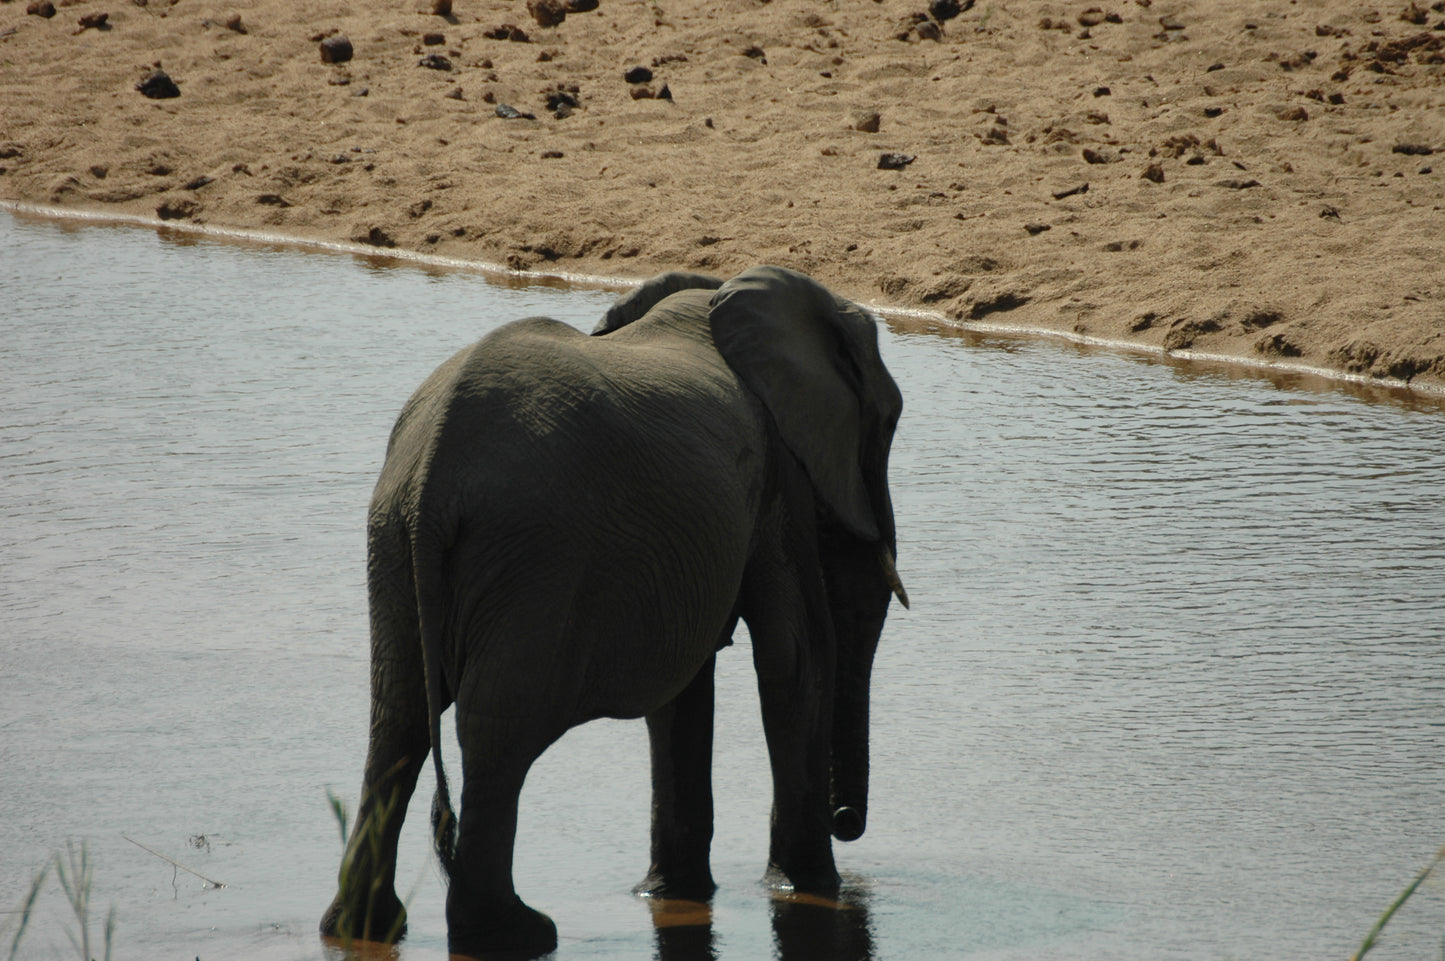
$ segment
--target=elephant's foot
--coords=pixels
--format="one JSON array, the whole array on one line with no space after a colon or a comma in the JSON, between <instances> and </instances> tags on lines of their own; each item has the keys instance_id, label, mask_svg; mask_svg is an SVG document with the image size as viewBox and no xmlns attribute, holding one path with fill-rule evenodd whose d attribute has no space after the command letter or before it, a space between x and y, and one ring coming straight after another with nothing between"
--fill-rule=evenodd
<instances>
[{"instance_id":1,"label":"elephant's foot","mask_svg":"<svg viewBox=\"0 0 1445 961\"><path fill-rule=\"evenodd\" d=\"M556 949L557 943L556 926L550 917L527 906L519 899L514 898L510 903L500 907L487 906L465 911L448 904L448 944L450 953L468 955L499 961L522 961L542 956Z\"/></svg>"},{"instance_id":2,"label":"elephant's foot","mask_svg":"<svg viewBox=\"0 0 1445 961\"><path fill-rule=\"evenodd\" d=\"M342 893L338 894L323 916L320 926L322 936L344 940L362 940L388 942L400 940L406 932L406 910L393 891L387 891L384 896L379 893L374 897L369 909L365 903L347 903Z\"/></svg>"},{"instance_id":3,"label":"elephant's foot","mask_svg":"<svg viewBox=\"0 0 1445 961\"><path fill-rule=\"evenodd\" d=\"M684 871L667 870L654 866L643 880L633 888L633 893L640 896L705 902L710 900L717 888L708 868L704 867L700 870Z\"/></svg>"},{"instance_id":4,"label":"elephant's foot","mask_svg":"<svg viewBox=\"0 0 1445 961\"><path fill-rule=\"evenodd\" d=\"M840 877L830 859L828 863L820 865L807 867L796 866L789 870L779 866L776 862L770 862L763 878L764 885L773 889L831 896L836 895L841 885Z\"/></svg>"}]
</instances>

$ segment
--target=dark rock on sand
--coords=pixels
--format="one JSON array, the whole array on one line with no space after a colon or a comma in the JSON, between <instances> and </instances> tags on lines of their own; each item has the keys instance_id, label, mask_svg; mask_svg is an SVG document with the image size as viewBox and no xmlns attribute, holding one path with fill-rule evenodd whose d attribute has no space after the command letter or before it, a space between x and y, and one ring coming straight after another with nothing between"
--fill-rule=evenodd
<instances>
[{"instance_id":1,"label":"dark rock on sand","mask_svg":"<svg viewBox=\"0 0 1445 961\"><path fill-rule=\"evenodd\" d=\"M528 0L527 5L528 12L539 25L545 28L557 26L565 20L568 10L562 0Z\"/></svg>"},{"instance_id":2,"label":"dark rock on sand","mask_svg":"<svg viewBox=\"0 0 1445 961\"><path fill-rule=\"evenodd\" d=\"M343 35L336 34L322 39L319 43L320 59L325 63L343 63L351 60L354 52L351 41Z\"/></svg>"},{"instance_id":3,"label":"dark rock on sand","mask_svg":"<svg viewBox=\"0 0 1445 961\"><path fill-rule=\"evenodd\" d=\"M156 69L135 86L146 97L152 99L160 99L175 98L180 96L180 91L176 83L162 70Z\"/></svg>"}]
</instances>

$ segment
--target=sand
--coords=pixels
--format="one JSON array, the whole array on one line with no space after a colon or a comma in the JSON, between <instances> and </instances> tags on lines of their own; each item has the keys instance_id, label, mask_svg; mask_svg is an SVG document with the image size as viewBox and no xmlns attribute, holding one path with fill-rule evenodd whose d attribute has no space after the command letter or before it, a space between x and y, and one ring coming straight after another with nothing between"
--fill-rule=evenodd
<instances>
[{"instance_id":1,"label":"sand","mask_svg":"<svg viewBox=\"0 0 1445 961\"><path fill-rule=\"evenodd\" d=\"M675 267L727 275L759 262L799 268L864 304L931 311L953 323L1047 330L1162 350L1302 365L1434 389L1445 385L1445 5L1319 0L975 2L912 0L610 0L544 27L521 0L459 0L445 17L427 0L356 4L315 0L60 0L52 17L27 0L0 3L0 201L351 243L563 275L643 277ZM137 88L159 66L180 95L152 100ZM322 58L345 37L353 55L341 63Z\"/></svg>"}]
</instances>

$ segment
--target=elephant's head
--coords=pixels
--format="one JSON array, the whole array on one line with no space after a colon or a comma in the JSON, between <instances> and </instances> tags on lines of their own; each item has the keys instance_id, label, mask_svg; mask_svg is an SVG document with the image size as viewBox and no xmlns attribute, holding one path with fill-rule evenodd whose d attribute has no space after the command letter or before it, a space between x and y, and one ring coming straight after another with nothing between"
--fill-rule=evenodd
<instances>
[{"instance_id":1,"label":"elephant's head","mask_svg":"<svg viewBox=\"0 0 1445 961\"><path fill-rule=\"evenodd\" d=\"M810 477L818 506L819 554L827 587L838 651L834 697L832 789L834 837L847 841L860 837L865 828L868 778L868 710L870 669L892 592L907 606L907 599L894 567L895 524L887 480L889 451L903 400L879 353L876 324L869 313L800 273L774 267L757 267L724 282L713 297L710 316L713 338L724 359L769 411L783 442Z\"/></svg>"},{"instance_id":2,"label":"elephant's head","mask_svg":"<svg viewBox=\"0 0 1445 961\"><path fill-rule=\"evenodd\" d=\"M716 289L724 283L719 279L703 274L681 271L673 271L658 275L644 282L614 303L591 332L593 336L604 335L623 327L641 318L658 303L673 293L688 289Z\"/></svg>"}]
</instances>

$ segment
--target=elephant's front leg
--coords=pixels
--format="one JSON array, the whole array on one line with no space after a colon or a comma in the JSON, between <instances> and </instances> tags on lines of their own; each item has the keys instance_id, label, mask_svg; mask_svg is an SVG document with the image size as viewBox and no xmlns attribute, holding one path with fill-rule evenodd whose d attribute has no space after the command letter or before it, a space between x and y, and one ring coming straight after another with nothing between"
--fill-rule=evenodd
<instances>
[{"instance_id":1,"label":"elephant's front leg","mask_svg":"<svg viewBox=\"0 0 1445 961\"><path fill-rule=\"evenodd\" d=\"M660 897L708 900L717 889L710 872L709 853L714 817L711 770L714 711L714 656L709 657L690 684L673 701L647 716L651 753L653 788L651 866L645 879L635 889L636 893Z\"/></svg>"},{"instance_id":2,"label":"elephant's front leg","mask_svg":"<svg viewBox=\"0 0 1445 961\"><path fill-rule=\"evenodd\" d=\"M806 892L831 893L840 885L831 847L830 777L836 643L818 559L811 497L796 493L808 489L802 472L783 463L784 487L791 487L794 496L779 507L768 526L777 539L762 544L751 561L743 583L743 615L749 626L774 788L768 881Z\"/></svg>"},{"instance_id":3,"label":"elephant's front leg","mask_svg":"<svg viewBox=\"0 0 1445 961\"><path fill-rule=\"evenodd\" d=\"M829 809L829 742L826 725L819 721L828 715L830 699L814 688L813 681L760 677L759 693L774 785L768 882L811 893L833 893L840 883L832 851Z\"/></svg>"}]
</instances>

